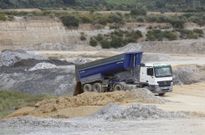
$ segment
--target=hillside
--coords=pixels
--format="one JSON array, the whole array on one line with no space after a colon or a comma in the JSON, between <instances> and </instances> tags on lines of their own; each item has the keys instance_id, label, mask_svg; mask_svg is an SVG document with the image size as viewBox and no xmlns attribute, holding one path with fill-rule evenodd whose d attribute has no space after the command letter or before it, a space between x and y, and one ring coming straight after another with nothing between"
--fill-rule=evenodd
<instances>
[{"instance_id":1,"label":"hillside","mask_svg":"<svg viewBox=\"0 0 205 135\"><path fill-rule=\"evenodd\" d=\"M111 10L116 9L121 10L130 10L131 8L142 7L155 11L174 11L195 10L204 10L205 5L205 1L203 0L179 0L181 1L173 0L0 0L0 8L4 9L11 8L67 8L65 7L71 8L75 8L84 10L86 9L90 9Z\"/></svg>"}]
</instances>

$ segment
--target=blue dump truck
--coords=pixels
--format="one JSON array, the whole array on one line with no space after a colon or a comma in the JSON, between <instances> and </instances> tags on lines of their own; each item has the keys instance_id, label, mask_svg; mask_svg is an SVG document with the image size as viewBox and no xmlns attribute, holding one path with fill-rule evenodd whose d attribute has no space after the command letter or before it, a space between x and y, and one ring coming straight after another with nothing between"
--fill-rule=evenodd
<instances>
[{"instance_id":1,"label":"blue dump truck","mask_svg":"<svg viewBox=\"0 0 205 135\"><path fill-rule=\"evenodd\" d=\"M76 73L76 82L77 80L76 88L74 94L75 95L85 92L93 92L91 91L100 92L121 91L125 90L129 90L135 88L141 88L145 87L149 89L149 90L162 96L167 92L172 91L173 85L172 69L170 65L166 64L154 63L141 63L143 52L128 52L130 53L125 53L107 58L87 63L80 65L76 65L75 69Z\"/></svg>"}]
</instances>

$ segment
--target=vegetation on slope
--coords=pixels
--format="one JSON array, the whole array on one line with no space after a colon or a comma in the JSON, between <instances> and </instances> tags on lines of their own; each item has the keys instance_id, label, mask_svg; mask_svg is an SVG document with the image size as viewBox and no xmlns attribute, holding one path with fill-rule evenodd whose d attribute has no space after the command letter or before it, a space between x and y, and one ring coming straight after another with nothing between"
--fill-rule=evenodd
<instances>
[{"instance_id":1,"label":"vegetation on slope","mask_svg":"<svg viewBox=\"0 0 205 135\"><path fill-rule=\"evenodd\" d=\"M102 35L103 34L98 34L97 36L91 37L90 42L90 44L91 46L95 46L99 45L103 48L117 48L122 47L128 44L128 43L137 42L140 37L141 39L142 35L141 31L126 31L120 30L116 30L112 32L111 33Z\"/></svg>"},{"instance_id":2,"label":"vegetation on slope","mask_svg":"<svg viewBox=\"0 0 205 135\"><path fill-rule=\"evenodd\" d=\"M160 11L162 12L167 11L171 11L200 10L204 10L205 5L205 1L203 0L17 0L0 0L0 8L51 8L68 7L80 9L84 10L87 9L111 10L115 9L120 10L129 10L133 8L140 7L144 7L150 10L155 11Z\"/></svg>"},{"instance_id":3,"label":"vegetation on slope","mask_svg":"<svg viewBox=\"0 0 205 135\"><path fill-rule=\"evenodd\" d=\"M24 106L33 106L39 101L40 101L47 97L46 96L40 95L36 95L36 96L28 94L18 92L10 91L0 91L0 118L7 115L12 112L19 108L23 107Z\"/></svg>"}]
</instances>

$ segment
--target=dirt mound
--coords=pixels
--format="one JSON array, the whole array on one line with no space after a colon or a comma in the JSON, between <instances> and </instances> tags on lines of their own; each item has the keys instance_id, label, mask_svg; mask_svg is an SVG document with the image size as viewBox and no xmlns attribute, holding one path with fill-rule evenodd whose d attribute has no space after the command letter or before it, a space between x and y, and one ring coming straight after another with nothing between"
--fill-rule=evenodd
<instances>
[{"instance_id":1,"label":"dirt mound","mask_svg":"<svg viewBox=\"0 0 205 135\"><path fill-rule=\"evenodd\" d=\"M35 108L27 110L23 109L18 110L9 116L14 117L24 115L43 116L47 116L58 117L59 115L62 117L68 117L88 115L89 113L93 113L99 109L103 106L108 104L111 103L118 103L122 104L134 102L147 103L152 103L161 104L166 102L167 101L159 97L154 96L153 93L149 92L149 90L145 89L135 89L137 90L125 91L121 91L105 93L95 93L93 92L85 93L75 96L59 97L57 98L47 99L37 103L35 106ZM76 114L74 115L69 112L75 112ZM83 111L87 109L89 110L87 111Z\"/></svg>"},{"instance_id":2,"label":"dirt mound","mask_svg":"<svg viewBox=\"0 0 205 135\"><path fill-rule=\"evenodd\" d=\"M152 105L147 105L135 104L127 106L125 106L114 104L110 104L106 106L101 110L94 115L94 118L109 120L117 120L122 119L135 120L148 119L152 119L167 118L165 119L181 118L186 117L186 115L185 113L177 112L167 112L157 108L156 106Z\"/></svg>"}]
</instances>

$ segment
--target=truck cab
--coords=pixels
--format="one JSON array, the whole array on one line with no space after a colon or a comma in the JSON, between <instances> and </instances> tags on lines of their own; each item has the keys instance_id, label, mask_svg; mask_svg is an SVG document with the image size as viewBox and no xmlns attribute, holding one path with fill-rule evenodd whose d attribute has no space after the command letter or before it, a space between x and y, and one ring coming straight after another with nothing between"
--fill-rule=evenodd
<instances>
[{"instance_id":1,"label":"truck cab","mask_svg":"<svg viewBox=\"0 0 205 135\"><path fill-rule=\"evenodd\" d=\"M140 83L144 85L145 86L147 86L149 90L160 95L164 95L164 93L169 92L171 92L173 88L173 83L172 70L171 65L167 64L155 63L145 63L144 65L143 63L140 69Z\"/></svg>"}]
</instances>

